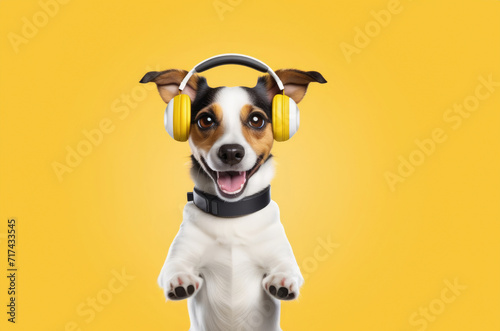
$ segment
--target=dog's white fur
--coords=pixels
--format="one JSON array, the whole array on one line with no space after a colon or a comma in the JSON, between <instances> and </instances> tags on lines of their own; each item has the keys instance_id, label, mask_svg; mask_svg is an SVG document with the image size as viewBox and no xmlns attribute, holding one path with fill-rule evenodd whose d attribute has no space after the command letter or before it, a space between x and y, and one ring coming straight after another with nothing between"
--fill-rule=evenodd
<instances>
[{"instance_id":1,"label":"dog's white fur","mask_svg":"<svg viewBox=\"0 0 500 331\"><path fill-rule=\"evenodd\" d=\"M158 284L163 288L168 301L168 293L181 284L185 287L192 284L197 290L188 298L188 305L192 331L245 331L249 330L268 331L279 331L280 301L267 292L272 284L276 288L285 287L297 297L303 279L280 220L279 208L273 200L267 207L255 213L240 217L227 219L215 217L200 210L191 201L185 205L181 227L169 250L166 260L158 279ZM202 156L210 168L219 171L246 171L253 167L258 157L244 137L241 130L240 111L245 104L251 103L248 95L244 89L237 87L225 87L218 93L216 102L223 108L224 133L208 152L198 149L190 139L190 146L194 157L199 161ZM268 186L274 175L274 166L271 160L267 160L249 180L244 192L235 201L258 192ZM218 148L224 144L239 144L245 147L245 156L241 162L233 166L222 163L217 156ZM211 194L220 195L213 180L205 175L192 170L191 174L197 188Z\"/></svg>"}]
</instances>

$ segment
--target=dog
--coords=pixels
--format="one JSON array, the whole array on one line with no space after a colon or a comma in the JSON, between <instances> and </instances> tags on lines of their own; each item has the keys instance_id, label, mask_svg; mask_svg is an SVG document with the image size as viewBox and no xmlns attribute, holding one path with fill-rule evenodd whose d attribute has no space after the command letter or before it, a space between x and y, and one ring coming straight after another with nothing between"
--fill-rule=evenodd
<instances>
[{"instance_id":1,"label":"dog","mask_svg":"<svg viewBox=\"0 0 500 331\"><path fill-rule=\"evenodd\" d=\"M269 187L275 171L271 151L275 135L273 127L272 99L282 92L274 76L279 77L285 93L295 104L302 100L310 82L327 83L322 75L315 71L304 71L293 69L283 69L260 76L255 87L210 87L205 78L195 72L175 69L158 72L149 72L142 78L141 83L155 82L161 97L168 105L179 94L188 95L191 105L188 141L192 154L192 165L190 173L196 188L184 208L182 224L169 250L157 281L167 300L187 300L192 331L233 331L246 330L275 331L280 330L280 300L295 300L304 281L280 220L279 207L270 197ZM220 214L226 206L235 206L236 214L223 217L211 210L216 205ZM238 210L249 207L250 211L239 215ZM254 212L251 204L259 204ZM181 86L184 79L188 79L186 86Z\"/></svg>"}]
</instances>

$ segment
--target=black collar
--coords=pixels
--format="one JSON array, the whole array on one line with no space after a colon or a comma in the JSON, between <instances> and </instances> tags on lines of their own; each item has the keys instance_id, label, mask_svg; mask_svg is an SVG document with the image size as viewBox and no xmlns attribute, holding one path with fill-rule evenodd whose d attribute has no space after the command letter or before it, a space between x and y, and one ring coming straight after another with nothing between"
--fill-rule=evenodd
<instances>
[{"instance_id":1,"label":"black collar","mask_svg":"<svg viewBox=\"0 0 500 331\"><path fill-rule=\"evenodd\" d=\"M194 188L193 192L187 192L187 201L193 201L196 206L203 211L219 217L234 217L247 215L260 210L267 206L271 200L270 187L269 185L267 188L253 195L244 198L235 202L228 202L221 199L216 196L206 193Z\"/></svg>"}]
</instances>

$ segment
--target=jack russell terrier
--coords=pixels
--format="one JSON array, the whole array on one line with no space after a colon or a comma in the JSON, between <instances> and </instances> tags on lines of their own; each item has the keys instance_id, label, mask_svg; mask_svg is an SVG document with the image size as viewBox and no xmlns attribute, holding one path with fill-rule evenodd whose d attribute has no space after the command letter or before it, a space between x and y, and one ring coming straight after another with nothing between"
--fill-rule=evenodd
<instances>
[{"instance_id":1,"label":"jack russell terrier","mask_svg":"<svg viewBox=\"0 0 500 331\"><path fill-rule=\"evenodd\" d=\"M172 69L160 72L149 72L142 78L141 83L156 82L161 98L168 104L165 116L165 126L170 135L180 141L188 140L192 153L191 176L195 184L193 192L188 194L188 202L184 208L182 225L170 248L164 265L158 278L158 282L168 300L187 300L192 331L280 331L280 301L297 299L303 279L280 220L279 207L270 197L270 183L275 173L271 151L274 140L285 141L298 130L299 112L296 104L302 100L310 82L327 83L319 72L288 69L273 71L260 60L237 54L222 54L203 61L190 71ZM205 78L196 74L211 68L229 64L243 65L267 73L259 78L255 87L209 87Z\"/></svg>"}]
</instances>

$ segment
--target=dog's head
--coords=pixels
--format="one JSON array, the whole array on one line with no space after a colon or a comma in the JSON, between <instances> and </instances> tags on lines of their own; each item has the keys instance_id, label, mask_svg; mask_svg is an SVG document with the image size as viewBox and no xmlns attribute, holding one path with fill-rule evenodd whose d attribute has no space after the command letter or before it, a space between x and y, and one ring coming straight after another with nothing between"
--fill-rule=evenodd
<instances>
[{"instance_id":1,"label":"dog's head","mask_svg":"<svg viewBox=\"0 0 500 331\"><path fill-rule=\"evenodd\" d=\"M271 75L267 74L259 78L255 87L209 87L204 77L193 75L182 92L190 97L192 103L191 110L191 127L189 135L189 144L191 148L193 165L191 173L197 188L208 193L217 194L222 200L235 201L258 192L268 186L274 174L274 167L270 161L273 142L272 113L271 109L273 96L280 91ZM293 69L275 71L285 87L285 93L298 104L303 98L310 82L327 83L320 73L313 71L306 72ZM156 83L161 97L167 104L179 91L179 85L188 72L184 70L171 69L163 72L148 72L141 81L143 83L152 82Z\"/></svg>"}]
</instances>

